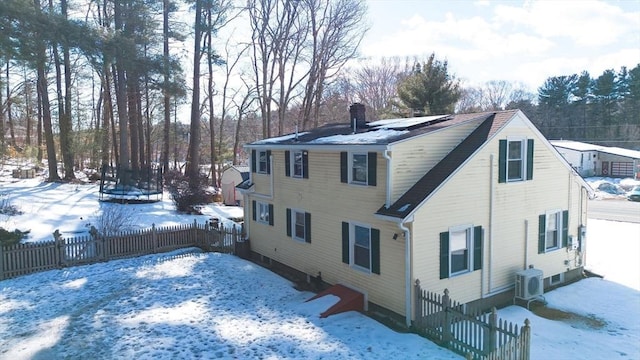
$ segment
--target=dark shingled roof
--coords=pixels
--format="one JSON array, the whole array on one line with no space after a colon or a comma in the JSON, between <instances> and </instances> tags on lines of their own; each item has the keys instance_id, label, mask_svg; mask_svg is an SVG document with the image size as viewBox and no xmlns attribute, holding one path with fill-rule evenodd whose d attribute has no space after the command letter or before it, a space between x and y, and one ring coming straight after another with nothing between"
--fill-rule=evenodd
<instances>
[{"instance_id":1,"label":"dark shingled roof","mask_svg":"<svg viewBox=\"0 0 640 360\"><path fill-rule=\"evenodd\" d=\"M518 110L511 110L491 113L456 115L455 118L473 115L478 119L481 115L486 119L465 139L426 174L394 203L389 208L383 207L378 210L376 214L400 218L404 218L414 210L446 180L450 176L477 150L484 144L507 122L515 115Z\"/></svg>"},{"instance_id":2,"label":"dark shingled roof","mask_svg":"<svg viewBox=\"0 0 640 360\"><path fill-rule=\"evenodd\" d=\"M288 146L295 145L299 146L312 145L351 145L355 144L376 145L387 145L405 139L428 133L476 119L480 119L494 113L471 113L473 114L443 115L442 117L420 123L414 123L417 118L397 119L399 122L388 128L383 125L375 126L368 125L364 128L357 129L354 135L353 128L348 124L330 124L311 130L304 132L300 132L297 137L293 134L289 134L281 137L275 137L256 141L247 145L252 146ZM375 135L371 132L385 131L383 130L398 130L398 134L379 138L374 136L363 142L358 141L354 142L353 139L359 135ZM323 138L332 137L338 135L349 136L344 138L339 137L326 142ZM405 127L401 126L404 119L409 125Z\"/></svg>"}]
</instances>

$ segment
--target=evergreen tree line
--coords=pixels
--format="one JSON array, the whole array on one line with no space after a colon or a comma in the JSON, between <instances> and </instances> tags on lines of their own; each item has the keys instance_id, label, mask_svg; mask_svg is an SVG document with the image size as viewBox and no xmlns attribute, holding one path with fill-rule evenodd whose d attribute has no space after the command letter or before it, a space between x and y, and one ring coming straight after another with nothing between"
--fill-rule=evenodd
<instances>
[{"instance_id":1,"label":"evergreen tree line","mask_svg":"<svg viewBox=\"0 0 640 360\"><path fill-rule=\"evenodd\" d=\"M49 181L74 180L74 170L107 165L118 168L123 182L153 165L167 170L180 167L192 179L199 178L202 164L211 164L210 183L218 184L223 164L245 162L241 144L267 137L314 128L330 122L348 122L348 106L354 102L365 103L369 120L460 112L521 108L548 138L562 138L630 147L639 146L639 68L606 71L595 79L587 74L551 77L533 95L521 85L497 80L476 88L466 87L449 71L447 61L438 60L434 53L423 59L386 58L354 64L360 42L367 30L361 20L367 15L364 0L74 0L2 0L0 10L0 152L47 163ZM219 33L237 26L250 30L249 41L228 42ZM177 50L190 44L187 52Z\"/></svg>"}]
</instances>

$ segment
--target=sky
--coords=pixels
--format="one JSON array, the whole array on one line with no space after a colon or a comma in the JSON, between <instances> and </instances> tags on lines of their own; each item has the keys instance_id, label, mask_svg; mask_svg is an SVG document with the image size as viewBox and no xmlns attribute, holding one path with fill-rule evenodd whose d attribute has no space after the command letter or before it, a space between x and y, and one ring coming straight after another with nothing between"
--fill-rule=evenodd
<instances>
[{"instance_id":1,"label":"sky","mask_svg":"<svg viewBox=\"0 0 640 360\"><path fill-rule=\"evenodd\" d=\"M601 1L573 0L568 1L550 0L536 1L434 0L367 0L369 30L360 47L361 55L365 58L394 57L425 57L435 52L437 58L448 61L450 71L467 85L478 86L493 80L504 80L523 84L534 93L548 77L576 74L586 70L595 78L607 69L619 71L622 66L633 68L640 63L640 0Z\"/></svg>"},{"instance_id":2,"label":"sky","mask_svg":"<svg viewBox=\"0 0 640 360\"><path fill-rule=\"evenodd\" d=\"M0 360L33 359L260 359L463 359L457 355L415 334L397 332L360 313L352 311L323 318L318 316L338 301L338 297L329 295L307 302L315 294L296 290L291 282L258 265L231 255L201 252L193 247L172 252L48 271L0 281ZM640 265L638 261L640 224L588 219L588 268L605 278L591 278L545 293L548 308L567 312L572 315L565 320L543 318L521 306L510 306L498 310L498 318L521 325L525 318L531 321L532 359L640 359ZM159 203L122 206L98 202L98 184L44 184L41 177L25 180L12 179L10 168L3 166L0 170L0 199L19 208L24 214L12 218L0 216L0 225L11 230L11 223L23 230L32 229L30 240L50 240L51 229L60 228L66 236L79 235L109 205L129 210L135 227L204 221L212 215L229 218L242 214L241 208L211 204L205 209L206 215L177 215L167 195Z\"/></svg>"}]
</instances>

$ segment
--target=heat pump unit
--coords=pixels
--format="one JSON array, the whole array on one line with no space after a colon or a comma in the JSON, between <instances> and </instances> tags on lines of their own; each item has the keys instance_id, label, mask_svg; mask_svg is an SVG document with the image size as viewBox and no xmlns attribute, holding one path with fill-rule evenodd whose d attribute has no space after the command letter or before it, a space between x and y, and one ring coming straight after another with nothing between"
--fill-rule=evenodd
<instances>
[{"instance_id":1,"label":"heat pump unit","mask_svg":"<svg viewBox=\"0 0 640 360\"><path fill-rule=\"evenodd\" d=\"M516 273L515 293L515 297L526 300L530 300L543 294L543 274L542 270L530 268Z\"/></svg>"}]
</instances>

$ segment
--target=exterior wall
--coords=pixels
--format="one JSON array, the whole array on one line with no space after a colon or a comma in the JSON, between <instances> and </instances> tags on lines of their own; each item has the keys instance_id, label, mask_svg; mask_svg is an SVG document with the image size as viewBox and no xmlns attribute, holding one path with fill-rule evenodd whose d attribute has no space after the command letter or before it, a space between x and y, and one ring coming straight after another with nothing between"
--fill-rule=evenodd
<instances>
[{"instance_id":1,"label":"exterior wall","mask_svg":"<svg viewBox=\"0 0 640 360\"><path fill-rule=\"evenodd\" d=\"M547 277L575 269L583 265L583 253L562 248L543 254L538 254L538 216L550 210L569 210L569 236L578 236L578 225L586 223L586 195L552 148L546 147L542 139L522 121L515 118L487 144L428 200L415 215L413 249L413 278L420 280L423 289L439 293L448 288L453 299L462 302L468 302L507 290L514 285L515 273L532 265L542 270ZM439 233L447 231L449 227L464 224L482 226L484 230L483 269L442 280L439 279ZM508 183L498 183L498 166L499 140L510 136L523 136L534 139L534 168L532 180Z\"/></svg>"},{"instance_id":2,"label":"exterior wall","mask_svg":"<svg viewBox=\"0 0 640 360\"><path fill-rule=\"evenodd\" d=\"M235 205L235 201L240 201L240 206L243 206L242 195L235 187L243 181L241 173L235 168L231 167L224 171L221 177L220 182L223 188L223 192L224 200L225 204L230 205ZM228 199L228 197L235 197L232 199Z\"/></svg>"},{"instance_id":3,"label":"exterior wall","mask_svg":"<svg viewBox=\"0 0 640 360\"><path fill-rule=\"evenodd\" d=\"M404 249L404 238L400 236L393 240L394 233L401 233L396 225L376 219L373 214L383 205L386 193L386 161L379 152L377 160L377 186L352 185L340 183L340 152L308 151L309 179L285 177L284 150L272 150L273 199L249 194L245 210L252 250L295 269L314 276L321 272L323 281L332 284L340 283L365 293L367 300L396 312L404 314L405 282ZM363 223L380 230L380 275L357 270L342 262L341 225L342 221ZM311 243L302 242L286 236L286 207L311 213ZM263 201L274 205L274 226L258 223L252 220L251 200ZM253 173L256 191L268 194L271 181L268 176Z\"/></svg>"},{"instance_id":4,"label":"exterior wall","mask_svg":"<svg viewBox=\"0 0 640 360\"><path fill-rule=\"evenodd\" d=\"M597 152L591 151L581 151L559 147L555 147L558 151L567 161L581 176L586 177L590 177L596 175Z\"/></svg>"},{"instance_id":5,"label":"exterior wall","mask_svg":"<svg viewBox=\"0 0 640 360\"><path fill-rule=\"evenodd\" d=\"M635 172L640 171L638 167L640 164L640 159L636 159L629 157L618 155L600 152L598 154L598 165L597 174L603 176L624 177L628 176L633 177ZM630 172L623 175L614 174L612 167L612 163L625 163L625 165L631 168ZM607 165L603 164L607 162Z\"/></svg>"},{"instance_id":6,"label":"exterior wall","mask_svg":"<svg viewBox=\"0 0 640 360\"><path fill-rule=\"evenodd\" d=\"M480 121L470 121L470 122L448 128L421 136L398 144L394 144L392 148L392 167L391 171L392 177L391 204L395 201L410 188L465 138L479 125Z\"/></svg>"}]
</instances>

